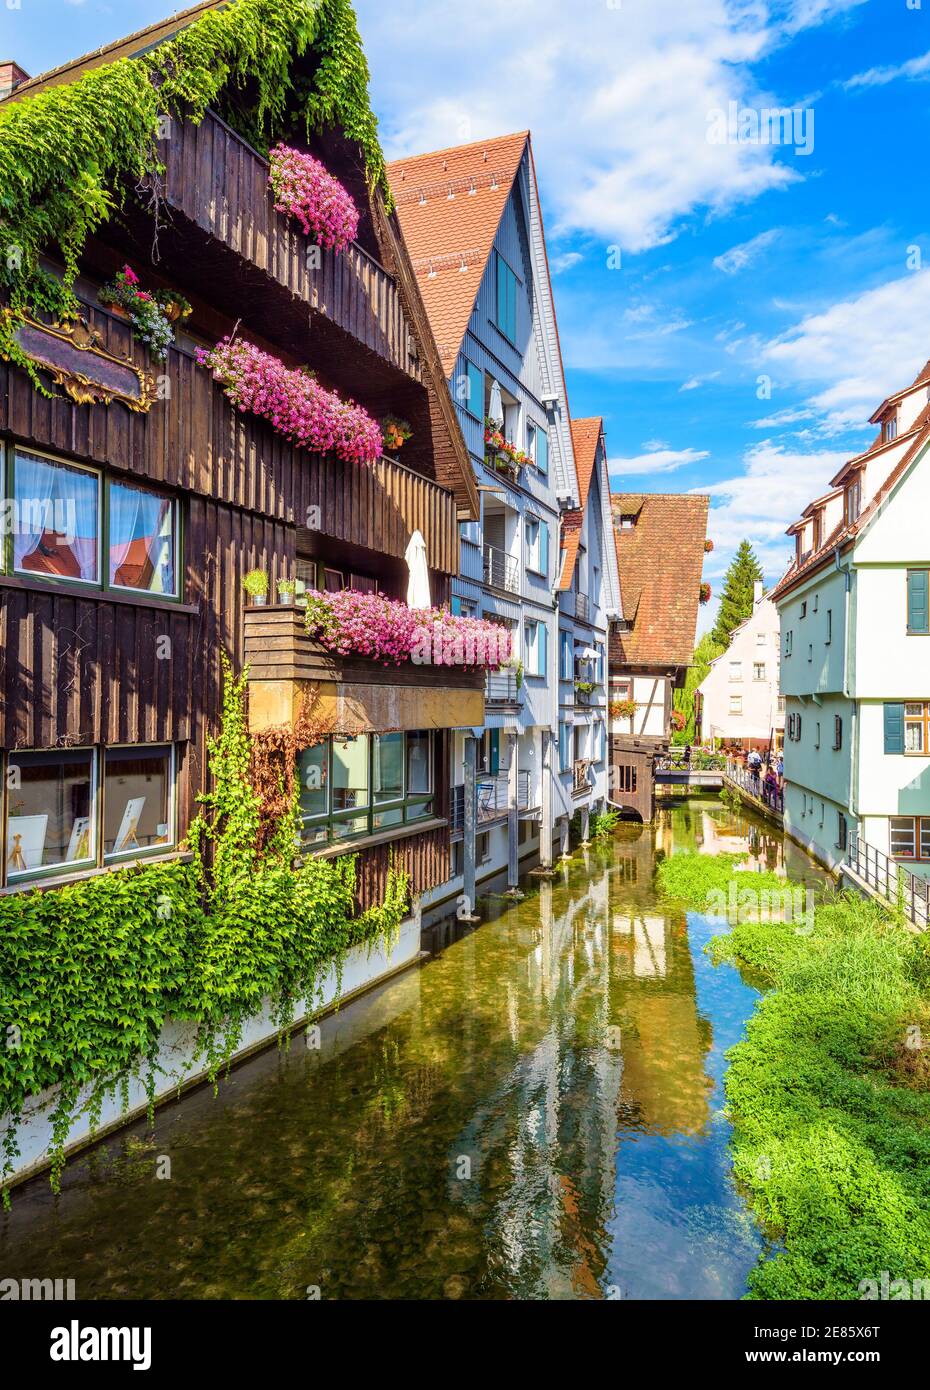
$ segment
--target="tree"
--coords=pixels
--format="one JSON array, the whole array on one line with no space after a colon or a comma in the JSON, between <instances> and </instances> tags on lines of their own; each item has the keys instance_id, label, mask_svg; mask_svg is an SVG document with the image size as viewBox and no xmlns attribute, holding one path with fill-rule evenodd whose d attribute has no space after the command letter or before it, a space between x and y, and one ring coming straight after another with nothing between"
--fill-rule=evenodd
<instances>
[{"instance_id":1,"label":"tree","mask_svg":"<svg viewBox=\"0 0 930 1390\"><path fill-rule=\"evenodd\" d=\"M671 742L677 745L693 744L695 739L695 692L709 671L711 662L723 653L725 648L716 642L712 633L706 633L695 648L692 663L688 669L683 687L674 691L673 702L675 709L681 712L685 720L684 729L674 732Z\"/></svg>"},{"instance_id":2,"label":"tree","mask_svg":"<svg viewBox=\"0 0 930 1390\"><path fill-rule=\"evenodd\" d=\"M723 648L728 646L734 629L751 614L754 602L754 584L763 580L763 571L750 542L744 539L740 544L726 574L717 617L712 633L715 642Z\"/></svg>"}]
</instances>

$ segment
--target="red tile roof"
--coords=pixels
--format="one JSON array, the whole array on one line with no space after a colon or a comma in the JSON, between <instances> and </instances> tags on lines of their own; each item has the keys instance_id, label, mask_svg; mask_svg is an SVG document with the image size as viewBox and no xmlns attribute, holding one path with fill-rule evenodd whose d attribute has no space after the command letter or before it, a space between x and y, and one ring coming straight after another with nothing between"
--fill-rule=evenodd
<instances>
[{"instance_id":1,"label":"red tile roof","mask_svg":"<svg viewBox=\"0 0 930 1390\"><path fill-rule=\"evenodd\" d=\"M626 666L686 667L692 662L710 497L697 494L612 494L611 503L624 618L632 623L632 631L611 637L610 662ZM622 515L638 517L633 527L620 529L619 519Z\"/></svg>"},{"instance_id":2,"label":"red tile roof","mask_svg":"<svg viewBox=\"0 0 930 1390\"><path fill-rule=\"evenodd\" d=\"M598 445L603 431L602 416L570 421L576 472L578 481L580 505L585 508L596 461Z\"/></svg>"},{"instance_id":3,"label":"red tile roof","mask_svg":"<svg viewBox=\"0 0 930 1390\"><path fill-rule=\"evenodd\" d=\"M499 225L529 138L529 131L522 132L391 162L387 167L398 215L447 377L452 373Z\"/></svg>"},{"instance_id":4,"label":"red tile roof","mask_svg":"<svg viewBox=\"0 0 930 1390\"><path fill-rule=\"evenodd\" d=\"M561 513L561 563L557 589L561 591L570 590L581 539L583 520L583 513L580 509Z\"/></svg>"}]
</instances>

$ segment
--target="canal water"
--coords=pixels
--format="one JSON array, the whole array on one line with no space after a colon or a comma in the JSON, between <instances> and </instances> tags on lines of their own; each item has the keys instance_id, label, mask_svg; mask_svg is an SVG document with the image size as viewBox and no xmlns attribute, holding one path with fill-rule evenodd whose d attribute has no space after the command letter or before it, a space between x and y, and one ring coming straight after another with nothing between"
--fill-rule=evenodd
<instances>
[{"instance_id":1,"label":"canal water","mask_svg":"<svg viewBox=\"0 0 930 1390\"><path fill-rule=\"evenodd\" d=\"M758 995L731 965L712 966L703 949L720 924L658 903L653 882L656 857L685 850L748 850L760 866L787 867L794 877L814 877L810 862L761 822L709 798L665 807L653 827L623 826L608 844L579 852L550 882L527 878L523 902L483 898L481 926L444 923L430 932L431 958L325 1019L318 1050L296 1035L288 1051L268 1051L233 1072L215 1097L208 1086L157 1113L154 1135L142 1121L69 1164L57 1199L43 1177L14 1192L12 1213L0 1220L0 1277L74 1279L77 1298L329 1298L738 1299L765 1242L731 1175L722 1083L726 1052L740 1037Z\"/></svg>"}]
</instances>

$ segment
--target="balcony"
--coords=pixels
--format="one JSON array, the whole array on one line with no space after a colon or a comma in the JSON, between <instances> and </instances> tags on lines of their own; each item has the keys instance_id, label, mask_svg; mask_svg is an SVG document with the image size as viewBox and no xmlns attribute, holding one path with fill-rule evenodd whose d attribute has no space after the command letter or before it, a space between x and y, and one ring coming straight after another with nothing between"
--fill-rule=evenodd
<instances>
[{"instance_id":1,"label":"balcony","mask_svg":"<svg viewBox=\"0 0 930 1390\"><path fill-rule=\"evenodd\" d=\"M479 831L507 819L509 812L509 773L505 772L492 776L478 776L476 784L476 823ZM455 832L464 831L465 786L461 784L452 788L451 828ZM531 810L530 799L530 771L519 771L518 776L517 811L522 815Z\"/></svg>"},{"instance_id":2,"label":"balcony","mask_svg":"<svg viewBox=\"0 0 930 1390\"><path fill-rule=\"evenodd\" d=\"M293 728L309 699L314 718L329 722L334 732L346 734L383 731L477 727L484 723L484 672L482 668L418 665L385 666L368 658L335 656L306 634L303 611L289 604L246 608L244 616L244 660L248 670L250 732L257 733L273 727Z\"/></svg>"},{"instance_id":3,"label":"balcony","mask_svg":"<svg viewBox=\"0 0 930 1390\"><path fill-rule=\"evenodd\" d=\"M483 582L490 587L512 593L519 594L519 561L507 553L485 543L484 550Z\"/></svg>"},{"instance_id":4,"label":"balcony","mask_svg":"<svg viewBox=\"0 0 930 1390\"><path fill-rule=\"evenodd\" d=\"M176 227L178 237L187 244L210 245L212 252L199 269L210 281L197 289L209 302L221 304L231 296L239 303L238 311L252 323L261 297L272 287L280 293L267 310L276 315L288 304L301 303L304 340L307 333L307 310L309 306L311 336L326 332L327 321L416 382L422 376L395 279L356 243L339 253L325 248L319 251L319 266L307 255L308 241L288 218L276 212L268 181L268 162L210 110L199 125L180 121L160 148L165 163L164 196L178 223L183 219L188 228ZM338 363L327 364L335 377ZM338 353L338 341L334 336L331 346Z\"/></svg>"},{"instance_id":5,"label":"balcony","mask_svg":"<svg viewBox=\"0 0 930 1390\"><path fill-rule=\"evenodd\" d=\"M516 674L512 671L488 672L485 685L485 698L486 704L489 708L504 709L519 709L521 702L521 691L522 687L518 686Z\"/></svg>"},{"instance_id":6,"label":"balcony","mask_svg":"<svg viewBox=\"0 0 930 1390\"><path fill-rule=\"evenodd\" d=\"M572 794L576 797L584 796L593 790L593 784L591 776L592 761L588 759L578 759L573 763L573 777Z\"/></svg>"}]
</instances>

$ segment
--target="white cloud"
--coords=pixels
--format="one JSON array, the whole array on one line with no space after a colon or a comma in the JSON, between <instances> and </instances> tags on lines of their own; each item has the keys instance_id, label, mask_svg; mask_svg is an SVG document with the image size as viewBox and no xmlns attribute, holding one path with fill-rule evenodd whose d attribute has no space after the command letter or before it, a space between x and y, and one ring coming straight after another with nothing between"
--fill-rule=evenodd
<instances>
[{"instance_id":1,"label":"white cloud","mask_svg":"<svg viewBox=\"0 0 930 1390\"><path fill-rule=\"evenodd\" d=\"M908 385L930 355L930 271L915 271L806 317L787 332L759 347L760 361L775 368L780 382L814 388L805 405L819 417L819 429L826 434L837 434L853 428L864 428L869 416L885 396Z\"/></svg>"},{"instance_id":2,"label":"white cloud","mask_svg":"<svg viewBox=\"0 0 930 1390\"><path fill-rule=\"evenodd\" d=\"M467 12L446 8L441 20L428 0L397 0L391 5L358 0L357 9L372 75L375 106L382 114L382 135L391 157L438 148L531 127L554 237L580 231L634 252L671 240L692 214L708 211L714 216L772 189L784 188L802 175L791 151L757 144L707 142L709 114L730 102L772 105L773 97L758 91L751 65L798 31L854 7L858 0L678 0L673 4L645 0L567 7L559 0L474 0ZM482 55L479 62L462 62L463 51Z\"/></svg>"},{"instance_id":3,"label":"white cloud","mask_svg":"<svg viewBox=\"0 0 930 1390\"><path fill-rule=\"evenodd\" d=\"M780 236L780 229L776 228L761 233L746 242L736 245L713 259L713 266L727 275L733 275L743 270L759 257Z\"/></svg>"},{"instance_id":4,"label":"white cloud","mask_svg":"<svg viewBox=\"0 0 930 1390\"><path fill-rule=\"evenodd\" d=\"M710 494L712 500L707 533L714 540L715 548L705 564L705 576L710 582L724 574L739 543L745 538L750 539L763 567L768 584L774 583L787 568L790 546L784 530L815 497L826 491L830 479L847 459L846 453L830 450L815 452L792 451L771 440L764 440L749 450L744 457L745 470L741 475L692 490Z\"/></svg>"},{"instance_id":5,"label":"white cloud","mask_svg":"<svg viewBox=\"0 0 930 1390\"><path fill-rule=\"evenodd\" d=\"M688 392L697 389L704 384L710 381L717 379L721 374L719 370L705 375L697 375L690 378L683 383L679 388L679 393Z\"/></svg>"},{"instance_id":6,"label":"white cloud","mask_svg":"<svg viewBox=\"0 0 930 1390\"><path fill-rule=\"evenodd\" d=\"M898 65L877 66L855 75L842 84L847 90L885 85L900 78L917 79L930 77L930 51L923 55L906 61Z\"/></svg>"},{"instance_id":7,"label":"white cloud","mask_svg":"<svg viewBox=\"0 0 930 1390\"><path fill-rule=\"evenodd\" d=\"M575 251L570 251L555 256L550 260L551 269L554 274L558 274L570 269L581 262L584 259L582 253Z\"/></svg>"},{"instance_id":8,"label":"white cloud","mask_svg":"<svg viewBox=\"0 0 930 1390\"><path fill-rule=\"evenodd\" d=\"M709 452L690 448L682 450L672 450L666 446L649 449L647 444L645 452L638 456L624 458L620 457L612 457L610 461L611 478L622 482L627 475L636 474L664 473L674 471L708 457ZM659 440L650 443L660 444Z\"/></svg>"}]
</instances>

